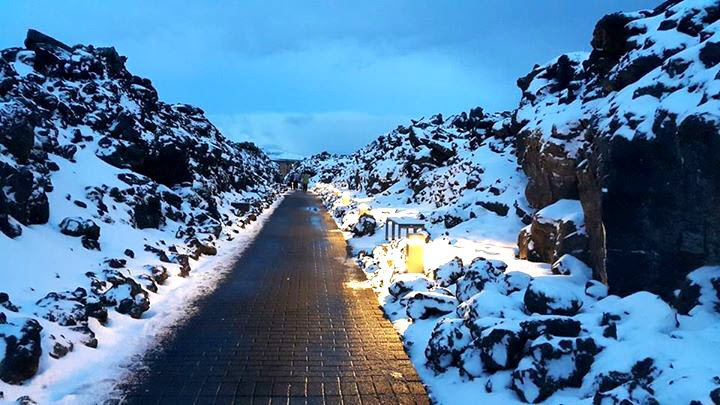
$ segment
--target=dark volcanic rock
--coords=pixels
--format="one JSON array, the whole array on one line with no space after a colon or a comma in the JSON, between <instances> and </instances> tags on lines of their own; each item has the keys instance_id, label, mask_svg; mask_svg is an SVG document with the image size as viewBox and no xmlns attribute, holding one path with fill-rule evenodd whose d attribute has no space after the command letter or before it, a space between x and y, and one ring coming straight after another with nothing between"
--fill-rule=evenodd
<instances>
[{"instance_id":1,"label":"dark volcanic rock","mask_svg":"<svg viewBox=\"0 0 720 405\"><path fill-rule=\"evenodd\" d=\"M0 362L0 380L10 384L20 384L25 380L33 376L38 369L40 357L42 353L40 333L42 328L38 322L33 319L28 319L20 330L19 335L14 335L4 336L6 348L4 357Z\"/></svg>"},{"instance_id":2,"label":"dark volcanic rock","mask_svg":"<svg viewBox=\"0 0 720 405\"><path fill-rule=\"evenodd\" d=\"M366 236L370 236L375 234L377 223L374 217L369 214L365 213L360 216L358 221L352 228L353 235L357 237Z\"/></svg>"},{"instance_id":3,"label":"dark volcanic rock","mask_svg":"<svg viewBox=\"0 0 720 405\"><path fill-rule=\"evenodd\" d=\"M720 62L718 41L710 37L720 12L714 1L688 7L686 2L666 1L654 9L635 13L615 13L601 19L594 30L590 56L567 54L543 66L538 66L519 83L524 95L515 117L518 130L518 157L529 180L526 193L529 204L539 209L562 199L581 200L588 240L587 256L572 254L591 265L596 279L609 285L611 292L624 295L643 290L649 290L668 298L687 273L705 264L717 263L720 259L720 214L716 208L720 198L720 108L713 82L705 73ZM670 105L658 102L676 94L698 94L698 100ZM683 45L673 48L662 45L668 36L688 39ZM521 253L534 256L527 247L529 231L520 238ZM658 28L657 19L664 18Z\"/></svg>"},{"instance_id":4,"label":"dark volcanic rock","mask_svg":"<svg viewBox=\"0 0 720 405\"><path fill-rule=\"evenodd\" d=\"M425 350L425 355L430 366L437 371L444 371L451 366L458 366L461 353L471 344L472 338L469 330L464 324L462 319L452 319L448 318L442 320L435 325L429 342Z\"/></svg>"},{"instance_id":5,"label":"dark volcanic rock","mask_svg":"<svg viewBox=\"0 0 720 405\"><path fill-rule=\"evenodd\" d=\"M77 217L66 217L60 224L60 232L66 235L77 237L81 236L85 236L90 239L98 240L100 236L100 228L94 221Z\"/></svg>"}]
</instances>

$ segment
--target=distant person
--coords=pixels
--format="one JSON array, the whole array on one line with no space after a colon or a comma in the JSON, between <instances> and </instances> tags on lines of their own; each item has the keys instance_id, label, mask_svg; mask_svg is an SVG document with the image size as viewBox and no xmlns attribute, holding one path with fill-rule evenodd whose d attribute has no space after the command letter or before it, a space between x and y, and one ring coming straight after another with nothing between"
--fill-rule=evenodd
<instances>
[{"instance_id":1,"label":"distant person","mask_svg":"<svg viewBox=\"0 0 720 405\"><path fill-rule=\"evenodd\" d=\"M307 173L303 173L302 178L302 183L303 191L307 193L309 181L310 179L310 175Z\"/></svg>"},{"instance_id":2,"label":"distant person","mask_svg":"<svg viewBox=\"0 0 720 405\"><path fill-rule=\"evenodd\" d=\"M297 172L295 172L292 177L292 179L293 187L292 185L293 190L298 190L300 186L300 182L301 178L300 174Z\"/></svg>"}]
</instances>

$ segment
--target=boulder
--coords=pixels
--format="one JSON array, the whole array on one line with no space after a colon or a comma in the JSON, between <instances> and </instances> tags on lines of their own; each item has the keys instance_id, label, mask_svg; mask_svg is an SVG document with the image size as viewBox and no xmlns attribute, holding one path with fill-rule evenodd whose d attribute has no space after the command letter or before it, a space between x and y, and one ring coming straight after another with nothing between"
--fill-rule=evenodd
<instances>
[{"instance_id":1,"label":"boulder","mask_svg":"<svg viewBox=\"0 0 720 405\"><path fill-rule=\"evenodd\" d=\"M81 217L65 217L60 224L60 232L66 235L76 237L84 236L93 240L98 240L100 236L100 228L93 220L80 218Z\"/></svg>"},{"instance_id":2,"label":"boulder","mask_svg":"<svg viewBox=\"0 0 720 405\"><path fill-rule=\"evenodd\" d=\"M377 223L374 217L370 214L364 212L359 218L358 222L352 227L352 231L353 235L357 237L368 236L374 235L377 227Z\"/></svg>"},{"instance_id":3,"label":"boulder","mask_svg":"<svg viewBox=\"0 0 720 405\"><path fill-rule=\"evenodd\" d=\"M437 372L445 372L449 366L458 366L461 354L471 343L472 339L470 332L464 324L462 319L445 318L437 322L432 332L431 337L425 349L425 355L430 366Z\"/></svg>"},{"instance_id":4,"label":"boulder","mask_svg":"<svg viewBox=\"0 0 720 405\"><path fill-rule=\"evenodd\" d=\"M105 292L101 297L102 301L105 305L115 306L116 311L122 314L127 314L134 318L140 318L144 312L148 310L150 306L150 301L147 292L134 280L116 273L114 277L109 280L113 286Z\"/></svg>"},{"instance_id":5,"label":"boulder","mask_svg":"<svg viewBox=\"0 0 720 405\"><path fill-rule=\"evenodd\" d=\"M599 375L596 380L597 391L594 396L593 402L597 404L623 404L632 402L634 403L638 402L643 404L656 405L660 403L654 396L654 390L651 385L659 375L661 371L656 367L655 362L652 358L646 358L635 363L629 371L612 371Z\"/></svg>"},{"instance_id":6,"label":"boulder","mask_svg":"<svg viewBox=\"0 0 720 405\"><path fill-rule=\"evenodd\" d=\"M149 194L142 197L139 201L135 203L133 211L133 217L135 225L138 229L155 228L159 228L164 223L164 217L162 213L161 200L157 195Z\"/></svg>"},{"instance_id":7,"label":"boulder","mask_svg":"<svg viewBox=\"0 0 720 405\"><path fill-rule=\"evenodd\" d=\"M455 297L441 293L432 291L422 292L424 291L416 291L406 295L402 300L406 307L407 316L413 320L422 319L426 319L443 315L453 312L459 303Z\"/></svg>"},{"instance_id":8,"label":"boulder","mask_svg":"<svg viewBox=\"0 0 720 405\"><path fill-rule=\"evenodd\" d=\"M4 356L0 362L0 379L6 383L11 384L19 384L35 375L38 369L41 353L42 355L41 338L40 333L43 328L35 319L27 319L17 334L5 334L4 331L10 325L6 324L0 331L0 338L4 338L5 342L5 352Z\"/></svg>"},{"instance_id":9,"label":"boulder","mask_svg":"<svg viewBox=\"0 0 720 405\"><path fill-rule=\"evenodd\" d=\"M538 403L543 401L560 389L571 387L580 387L584 376L590 371L594 358L601 349L592 338L565 338L541 337L532 342L529 347L527 356L523 358L517 368L513 371L511 387L523 401L531 403Z\"/></svg>"},{"instance_id":10,"label":"boulder","mask_svg":"<svg viewBox=\"0 0 720 405\"><path fill-rule=\"evenodd\" d=\"M19 104L13 104L14 108L5 108L0 115L0 144L6 147L9 152L21 163L27 163L32 149L35 143L34 124L37 119L30 110Z\"/></svg>"},{"instance_id":11,"label":"boulder","mask_svg":"<svg viewBox=\"0 0 720 405\"><path fill-rule=\"evenodd\" d=\"M394 275L388 288L388 291L394 298L398 299L403 298L406 294L417 291L429 291L435 286L434 282L420 274L406 273Z\"/></svg>"},{"instance_id":12,"label":"boulder","mask_svg":"<svg viewBox=\"0 0 720 405\"><path fill-rule=\"evenodd\" d=\"M523 229L518 237L519 255L520 259L540 262L553 263L565 254L571 254L582 259L587 256L588 240L584 228L584 220L582 206L578 200L569 200L565 199L548 206L537 212L533 217L531 225Z\"/></svg>"},{"instance_id":13,"label":"boulder","mask_svg":"<svg viewBox=\"0 0 720 405\"><path fill-rule=\"evenodd\" d=\"M480 257L473 260L469 266L465 270L463 276L458 279L456 293L457 298L462 302L467 301L469 298L483 290L485 283L498 280L508 266L504 262L496 260L490 260Z\"/></svg>"},{"instance_id":14,"label":"boulder","mask_svg":"<svg viewBox=\"0 0 720 405\"><path fill-rule=\"evenodd\" d=\"M26 225L47 223L49 216L49 202L43 184L44 180L37 178L31 170L26 167L15 168L6 163L0 162L0 185L4 190L7 213L20 223Z\"/></svg>"},{"instance_id":15,"label":"boulder","mask_svg":"<svg viewBox=\"0 0 720 405\"><path fill-rule=\"evenodd\" d=\"M680 314L687 315L696 307L700 306L711 312L720 312L720 266L704 266L688 274L684 282L678 290L674 293L674 298L671 302Z\"/></svg>"},{"instance_id":16,"label":"boulder","mask_svg":"<svg viewBox=\"0 0 720 405\"><path fill-rule=\"evenodd\" d=\"M523 355L525 340L519 331L500 327L495 328L490 328L483 331L479 340L478 345L480 349L480 357L485 369L489 371L505 370L515 368Z\"/></svg>"},{"instance_id":17,"label":"boulder","mask_svg":"<svg viewBox=\"0 0 720 405\"><path fill-rule=\"evenodd\" d=\"M573 316L580 310L583 305L582 295L578 294L578 289L583 288L578 286L574 283L560 277L541 277L533 279L527 289L524 296L524 303L528 313L532 314Z\"/></svg>"},{"instance_id":18,"label":"boulder","mask_svg":"<svg viewBox=\"0 0 720 405\"><path fill-rule=\"evenodd\" d=\"M457 282L457 281L464 273L463 260L456 256L454 259L431 271L430 276L440 287L447 287Z\"/></svg>"}]
</instances>

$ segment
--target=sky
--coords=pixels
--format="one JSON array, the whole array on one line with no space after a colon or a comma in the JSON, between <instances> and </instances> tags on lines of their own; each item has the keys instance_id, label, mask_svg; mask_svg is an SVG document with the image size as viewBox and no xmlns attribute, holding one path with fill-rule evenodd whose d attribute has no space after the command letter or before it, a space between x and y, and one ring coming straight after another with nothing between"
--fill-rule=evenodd
<instances>
[{"instance_id":1,"label":"sky","mask_svg":"<svg viewBox=\"0 0 720 405\"><path fill-rule=\"evenodd\" d=\"M299 1L252 0L248 1L112 1L0 0L0 48L22 45L27 28L35 28L71 45L77 43L112 46L128 57L127 68L133 73L151 79L164 102L185 102L203 108L210 119L232 140L251 140L266 149L308 155L320 152L348 153L411 119L441 112L447 116L479 105L487 111L512 110L521 96L514 82L530 71L535 63L543 63L564 52L588 50L594 23L605 14L616 11L630 11L657 6L660 0L500 0L433 1L427 0Z\"/></svg>"}]
</instances>

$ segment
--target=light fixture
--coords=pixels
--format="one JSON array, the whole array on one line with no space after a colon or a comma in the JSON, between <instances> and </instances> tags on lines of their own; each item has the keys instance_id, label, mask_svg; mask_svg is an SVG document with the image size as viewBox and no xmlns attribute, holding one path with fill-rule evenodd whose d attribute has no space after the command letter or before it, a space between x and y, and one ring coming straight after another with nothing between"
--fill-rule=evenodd
<instances>
[{"instance_id":1,"label":"light fixture","mask_svg":"<svg viewBox=\"0 0 720 405\"><path fill-rule=\"evenodd\" d=\"M407 236L406 257L405 256L406 266L406 271L409 273L424 273L425 270L424 261L426 239L427 235L421 232L416 233L412 233Z\"/></svg>"}]
</instances>

